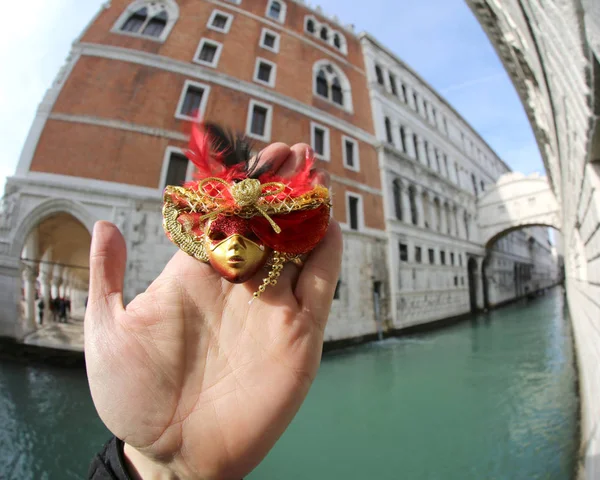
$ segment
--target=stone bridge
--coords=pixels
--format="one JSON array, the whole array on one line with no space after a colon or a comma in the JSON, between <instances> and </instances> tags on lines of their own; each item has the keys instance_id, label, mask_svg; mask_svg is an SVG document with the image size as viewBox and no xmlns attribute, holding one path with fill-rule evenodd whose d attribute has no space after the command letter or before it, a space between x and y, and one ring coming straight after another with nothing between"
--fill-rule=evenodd
<instances>
[{"instance_id":1,"label":"stone bridge","mask_svg":"<svg viewBox=\"0 0 600 480\"><path fill-rule=\"evenodd\" d=\"M478 201L478 224L482 243L487 247L491 246L497 239L510 231L530 226L546 226L561 230L561 211L559 205L546 177L535 173L529 176L512 172L502 176Z\"/></svg>"}]
</instances>

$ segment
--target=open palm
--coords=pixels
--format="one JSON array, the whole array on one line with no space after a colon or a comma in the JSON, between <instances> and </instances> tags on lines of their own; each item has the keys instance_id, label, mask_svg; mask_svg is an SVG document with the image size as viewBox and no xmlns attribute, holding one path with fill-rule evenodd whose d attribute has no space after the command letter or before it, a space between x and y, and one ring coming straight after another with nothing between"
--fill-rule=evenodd
<instances>
[{"instance_id":1,"label":"open palm","mask_svg":"<svg viewBox=\"0 0 600 480\"><path fill-rule=\"evenodd\" d=\"M160 466L180 478L221 479L239 479L251 471L265 456L289 424L302 403L315 376L320 359L324 330L340 267L342 246L339 228L333 221L324 239L310 255L301 271L294 265L286 266L277 285L269 288L259 299L249 303L264 274L260 272L251 282L236 285L226 282L210 267L181 252L176 253L158 278L125 308L122 302L123 278L126 262L125 243L117 228L108 222L99 222L95 227L92 244L90 294L85 323L86 360L91 391L96 408L108 428L128 445L132 466L142 473L147 463ZM265 150L264 156L282 174L290 173L303 162L306 145L287 146L276 144Z\"/></svg>"}]
</instances>

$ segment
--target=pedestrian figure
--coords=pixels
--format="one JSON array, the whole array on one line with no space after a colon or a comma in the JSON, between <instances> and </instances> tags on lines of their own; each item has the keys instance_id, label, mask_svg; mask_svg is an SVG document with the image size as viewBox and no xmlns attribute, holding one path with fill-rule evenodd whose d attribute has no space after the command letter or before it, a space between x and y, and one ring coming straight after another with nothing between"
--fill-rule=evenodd
<instances>
[{"instance_id":1,"label":"pedestrian figure","mask_svg":"<svg viewBox=\"0 0 600 480\"><path fill-rule=\"evenodd\" d=\"M38 306L39 324L40 325L44 324L43 323L44 309L45 305L43 299L43 297L40 297L40 298L37 305Z\"/></svg>"},{"instance_id":2,"label":"pedestrian figure","mask_svg":"<svg viewBox=\"0 0 600 480\"><path fill-rule=\"evenodd\" d=\"M59 320L62 324L67 322L66 311L66 302L64 298L60 298L59 301L58 308L59 316Z\"/></svg>"},{"instance_id":3,"label":"pedestrian figure","mask_svg":"<svg viewBox=\"0 0 600 480\"><path fill-rule=\"evenodd\" d=\"M59 321L60 305L60 298L58 297L53 300L53 305L54 309L53 314L53 321L55 322Z\"/></svg>"}]
</instances>

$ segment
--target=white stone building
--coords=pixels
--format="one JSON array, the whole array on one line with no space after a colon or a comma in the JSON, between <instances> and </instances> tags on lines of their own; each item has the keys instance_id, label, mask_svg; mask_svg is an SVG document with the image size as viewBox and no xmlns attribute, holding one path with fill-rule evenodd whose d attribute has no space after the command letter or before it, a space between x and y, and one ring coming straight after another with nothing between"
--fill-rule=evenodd
<instances>
[{"instance_id":1,"label":"white stone building","mask_svg":"<svg viewBox=\"0 0 600 480\"><path fill-rule=\"evenodd\" d=\"M388 241L388 254L393 325L398 329L417 324L459 315L478 309L496 305L524 295L537 284L542 288L555 283L556 277L546 272L535 273L545 281L530 283L533 267L544 256L538 252L536 259L527 245L527 238L547 234L543 228L532 228L525 232L510 233L487 250L477 226L478 200L509 168L458 113L414 71L370 35L364 33L361 38L369 84L376 135L381 143L379 157L384 193ZM487 280L482 274L485 256L488 265L495 268Z\"/></svg>"}]
</instances>

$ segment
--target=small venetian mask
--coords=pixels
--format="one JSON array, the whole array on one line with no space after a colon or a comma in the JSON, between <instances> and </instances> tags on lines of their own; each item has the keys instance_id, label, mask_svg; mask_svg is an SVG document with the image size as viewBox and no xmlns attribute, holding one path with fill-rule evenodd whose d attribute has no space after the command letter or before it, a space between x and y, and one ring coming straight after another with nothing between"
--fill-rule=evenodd
<instances>
[{"instance_id":1,"label":"small venetian mask","mask_svg":"<svg viewBox=\"0 0 600 480\"><path fill-rule=\"evenodd\" d=\"M251 228L248 220L235 216L220 216L214 220L208 222L205 228L204 241L205 251L212 267L224 278L233 283L243 283L249 279L264 266L272 252L270 248L266 247L254 233Z\"/></svg>"},{"instance_id":2,"label":"small venetian mask","mask_svg":"<svg viewBox=\"0 0 600 480\"><path fill-rule=\"evenodd\" d=\"M327 187L314 183L312 152L308 151L303 167L289 177L281 177L270 171L268 163L259 168L257 158L250 159L250 147L243 138L235 141L215 124L193 125L189 151L185 153L196 168L196 180L181 186L166 186L163 198L163 225L168 238L182 250L200 261L207 262L225 279L233 283L247 282L265 266L269 269L261 284L254 293L254 298L258 298L268 285L275 285L285 262L299 262L300 256L310 252L325 234L329 222L330 196Z\"/></svg>"}]
</instances>

